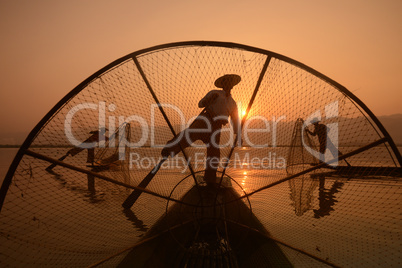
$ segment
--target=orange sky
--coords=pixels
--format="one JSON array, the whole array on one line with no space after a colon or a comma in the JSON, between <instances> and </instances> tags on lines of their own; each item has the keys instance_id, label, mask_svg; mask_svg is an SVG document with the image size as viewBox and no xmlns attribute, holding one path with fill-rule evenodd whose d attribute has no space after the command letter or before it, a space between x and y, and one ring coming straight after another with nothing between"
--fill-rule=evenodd
<instances>
[{"instance_id":1,"label":"orange sky","mask_svg":"<svg viewBox=\"0 0 402 268\"><path fill-rule=\"evenodd\" d=\"M72 0L68 1L38 0L6 0L0 2L0 31L1 35L0 50L0 118L1 122L0 135L12 132L29 132L48 111L65 95L83 80L115 59L143 48L170 42L196 40L229 41L257 47L279 53L304 63L342 84L356 95L377 115L388 115L402 112L401 102L402 98L402 0L346 0L336 1L306 0L300 1L290 0L270 1L238 0L224 1L214 0L194 1L190 0L158 1L153 0L139 1Z\"/></svg>"}]
</instances>

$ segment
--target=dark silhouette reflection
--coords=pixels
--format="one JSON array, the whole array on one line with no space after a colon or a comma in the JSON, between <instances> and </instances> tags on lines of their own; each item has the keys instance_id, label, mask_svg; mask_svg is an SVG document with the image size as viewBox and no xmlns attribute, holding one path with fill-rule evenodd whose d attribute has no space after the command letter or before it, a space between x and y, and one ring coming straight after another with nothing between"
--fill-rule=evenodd
<instances>
[{"instance_id":1,"label":"dark silhouette reflection","mask_svg":"<svg viewBox=\"0 0 402 268\"><path fill-rule=\"evenodd\" d=\"M95 194L95 177L92 175L88 174L87 176L88 182L88 191L91 193Z\"/></svg>"},{"instance_id":2,"label":"dark silhouette reflection","mask_svg":"<svg viewBox=\"0 0 402 268\"><path fill-rule=\"evenodd\" d=\"M314 214L314 218L320 218L325 216L329 216L332 211L334 211L333 206L338 202L335 195L339 192L344 184L344 182L334 181L330 189L325 188L325 181L326 177L321 174L315 174L311 176L303 175L289 181L290 191L290 198L292 201L292 205L295 210L295 214L298 216L302 216L306 212L311 209L313 197L315 190L318 185L319 191L318 195L319 205L319 209L313 209Z\"/></svg>"},{"instance_id":3,"label":"dark silhouette reflection","mask_svg":"<svg viewBox=\"0 0 402 268\"><path fill-rule=\"evenodd\" d=\"M82 185L76 185L70 181L66 180L64 176L61 174L57 173L52 170L47 171L61 186L61 187L66 189L69 191L77 193L84 196L83 200L88 202L91 203L97 203L103 201L104 201L104 195L106 195L102 192L98 192L98 194L95 189L95 177L92 175L88 174L87 177L88 181L87 188L86 188Z\"/></svg>"},{"instance_id":4,"label":"dark silhouette reflection","mask_svg":"<svg viewBox=\"0 0 402 268\"><path fill-rule=\"evenodd\" d=\"M124 213L128 220L132 222L134 226L135 227L140 231L144 232L148 231L149 228L144 224L142 220L138 219L138 218L131 209L123 209L123 213Z\"/></svg>"},{"instance_id":5,"label":"dark silhouette reflection","mask_svg":"<svg viewBox=\"0 0 402 268\"><path fill-rule=\"evenodd\" d=\"M336 181L335 181L330 189L326 189L325 186L325 176L319 176L319 198L318 196L319 204L319 209L313 210L314 214L314 218L318 218L330 215L330 212L334 210L333 206L338 202L335 198L335 194L338 193L344 184L344 183Z\"/></svg>"},{"instance_id":6,"label":"dark silhouette reflection","mask_svg":"<svg viewBox=\"0 0 402 268\"><path fill-rule=\"evenodd\" d=\"M104 201L103 196L104 198L104 193L96 193L95 186L95 178L93 175L89 174L87 174L88 186L87 193L84 195L90 199L85 199L85 200L90 202L91 203L97 203L101 201Z\"/></svg>"},{"instance_id":7,"label":"dark silhouette reflection","mask_svg":"<svg viewBox=\"0 0 402 268\"><path fill-rule=\"evenodd\" d=\"M292 205L295 209L295 213L297 216L301 216L307 211L311 209L311 203L314 191L318 185L317 180L307 176L308 175L303 175L293 179L289 180L289 184L291 193L290 194L290 198L292 201Z\"/></svg>"}]
</instances>

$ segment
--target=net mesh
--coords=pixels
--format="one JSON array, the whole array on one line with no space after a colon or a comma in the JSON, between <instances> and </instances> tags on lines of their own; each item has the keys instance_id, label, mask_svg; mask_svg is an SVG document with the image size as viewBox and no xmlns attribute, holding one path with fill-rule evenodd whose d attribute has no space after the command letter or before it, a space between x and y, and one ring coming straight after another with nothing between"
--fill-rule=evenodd
<instances>
[{"instance_id":1,"label":"net mesh","mask_svg":"<svg viewBox=\"0 0 402 268\"><path fill-rule=\"evenodd\" d=\"M201 111L198 101L214 88L214 80L225 74L239 74L243 80L231 91L243 121L242 146L232 148L235 136L230 123L221 130L221 161L217 174L225 174L241 204L252 210L254 216L260 224L248 235L253 238L255 231L279 245L278 249L293 266L308 267L331 265L346 267L396 267L400 265L401 218L400 211L401 178L393 175L401 160L393 149L390 140L358 101L341 87L305 66L276 54L240 46L196 43L155 48L123 58L92 76L70 93L65 101L59 104L34 136L29 146L20 150L21 159L14 173L1 210L0 260L1 266L55 266L78 267L94 265L109 267L119 266L124 258L149 236L165 234L165 229L153 229L180 199L186 204L186 195L194 186L205 168L206 149L200 141L164 162L146 188L149 193L143 193L129 210L122 208L122 203L161 159L161 148L178 133L187 127ZM318 137L304 133L306 128L313 132L312 118L317 118L328 127L327 135L345 160L333 161L330 165L320 162ZM88 161L89 149L62 158L68 151L87 139L91 131L98 130L100 125L106 127L108 139L102 144L98 139L94 167ZM325 160L337 160L328 148L323 156ZM276 256L253 260L262 266ZM241 219L226 217L246 229ZM118 164L110 159L117 154L123 156ZM48 158L62 160L66 167L52 161Z\"/></svg>"}]
</instances>

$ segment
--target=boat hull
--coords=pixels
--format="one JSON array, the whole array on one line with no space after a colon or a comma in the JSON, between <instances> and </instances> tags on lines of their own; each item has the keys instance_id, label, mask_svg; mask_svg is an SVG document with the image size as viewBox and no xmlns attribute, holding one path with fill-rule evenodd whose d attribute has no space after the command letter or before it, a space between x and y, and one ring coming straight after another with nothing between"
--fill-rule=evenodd
<instances>
[{"instance_id":1,"label":"boat hull","mask_svg":"<svg viewBox=\"0 0 402 268\"><path fill-rule=\"evenodd\" d=\"M276 242L269 238L269 233L254 215L247 200L241 199L237 192L231 187L212 189L206 186L195 186L180 200L184 202L172 205L165 214L146 235L140 243L130 251L119 265L119 267L292 267L292 265Z\"/></svg>"}]
</instances>

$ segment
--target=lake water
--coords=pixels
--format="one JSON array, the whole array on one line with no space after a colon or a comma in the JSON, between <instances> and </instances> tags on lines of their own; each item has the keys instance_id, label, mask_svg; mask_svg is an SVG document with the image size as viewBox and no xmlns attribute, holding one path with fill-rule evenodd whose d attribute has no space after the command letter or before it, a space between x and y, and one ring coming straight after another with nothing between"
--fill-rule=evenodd
<instances>
[{"instance_id":1,"label":"lake water","mask_svg":"<svg viewBox=\"0 0 402 268\"><path fill-rule=\"evenodd\" d=\"M18 148L0 148L0 182L2 183L5 176L12 161L16 154L18 150Z\"/></svg>"},{"instance_id":2,"label":"lake water","mask_svg":"<svg viewBox=\"0 0 402 268\"><path fill-rule=\"evenodd\" d=\"M320 258L344 267L400 267L401 259L401 226L402 221L400 199L402 192L401 178L392 177L320 176L313 177L305 176L298 179L288 181L250 196L249 200L254 213L264 225L272 237L291 246L305 251ZM18 210L2 210L2 218L13 218L3 230L12 233L16 233L21 240L6 240L0 236L0 241L11 246L1 253L10 255L7 264L18 260L18 255L24 252L24 259L27 266L42 266L49 263L60 264L71 267L91 264L130 246L143 236L166 210L166 200L149 196L144 194L133 207L132 213L121 209L121 203L130 191L125 190L102 181L96 181L96 194L91 194L87 188L87 176L80 173L71 176L71 172L55 168L56 174L42 172L48 164L41 161L30 161L22 172L38 171L39 176L33 176L26 181L16 181L17 187L13 188L15 200L10 200ZM230 173L239 183L238 191L256 189L270 179L262 176L259 170L243 169ZM318 263L285 246L280 246L296 267L322 267L322 263ZM3 179L12 160L19 149L3 147L0 151L0 178ZM184 176L176 170L169 170L160 180L175 176ZM159 183L150 184L150 188L165 194ZM177 189L185 191L191 184L184 180ZM163 183L171 188L177 183L166 179ZM21 248L21 252L14 253L12 248ZM144 178L145 171L138 178ZM31 259L41 259L31 263Z\"/></svg>"}]
</instances>

